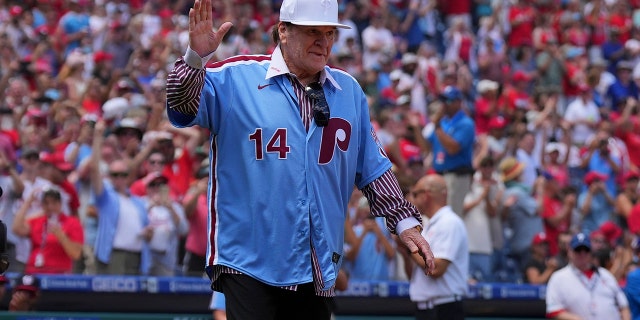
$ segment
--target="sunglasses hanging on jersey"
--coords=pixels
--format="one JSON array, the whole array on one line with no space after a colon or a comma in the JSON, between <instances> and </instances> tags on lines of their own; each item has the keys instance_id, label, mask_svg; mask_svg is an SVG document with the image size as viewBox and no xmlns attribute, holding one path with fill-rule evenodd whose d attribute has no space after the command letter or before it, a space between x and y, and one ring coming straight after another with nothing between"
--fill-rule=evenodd
<instances>
[{"instance_id":1,"label":"sunglasses hanging on jersey","mask_svg":"<svg viewBox=\"0 0 640 320\"><path fill-rule=\"evenodd\" d=\"M310 84L305 87L305 95L313 101L313 117L315 122L317 126L322 127L327 126L329 121L330 115L330 111L329 106L326 100L323 88L319 82L315 82Z\"/></svg>"}]
</instances>

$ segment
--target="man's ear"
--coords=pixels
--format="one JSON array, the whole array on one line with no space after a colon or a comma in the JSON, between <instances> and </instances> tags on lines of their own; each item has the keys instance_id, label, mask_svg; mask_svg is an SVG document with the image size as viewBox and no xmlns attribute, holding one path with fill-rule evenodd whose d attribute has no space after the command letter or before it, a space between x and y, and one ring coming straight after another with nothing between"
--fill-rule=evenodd
<instances>
[{"instance_id":1,"label":"man's ear","mask_svg":"<svg viewBox=\"0 0 640 320\"><path fill-rule=\"evenodd\" d=\"M286 38L288 27L287 23L281 22L279 22L277 27L278 29L279 42L283 42L287 39Z\"/></svg>"}]
</instances>

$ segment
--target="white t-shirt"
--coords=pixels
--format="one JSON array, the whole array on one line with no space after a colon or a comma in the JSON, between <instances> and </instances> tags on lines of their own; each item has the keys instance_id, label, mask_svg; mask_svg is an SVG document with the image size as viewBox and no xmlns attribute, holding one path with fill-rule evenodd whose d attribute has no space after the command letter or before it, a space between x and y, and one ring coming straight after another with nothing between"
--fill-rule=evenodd
<instances>
[{"instance_id":1,"label":"white t-shirt","mask_svg":"<svg viewBox=\"0 0 640 320\"><path fill-rule=\"evenodd\" d=\"M467 233L470 253L489 254L493 252L491 228L490 227L490 218L487 210L486 201L483 200L463 215ZM471 185L471 190L465 195L464 204L472 203L482 196L484 189L481 180L481 174L477 172ZM490 192L493 196L492 199L495 198L498 189L495 185Z\"/></svg>"},{"instance_id":2,"label":"white t-shirt","mask_svg":"<svg viewBox=\"0 0 640 320\"><path fill-rule=\"evenodd\" d=\"M569 265L553 273L547 285L546 298L546 313L553 313L563 310L578 315L581 319L588 320L598 320L603 319L612 320L621 319L620 314L620 308L628 307L628 300L612 274L604 268L598 268L590 280L580 271L571 265Z\"/></svg>"},{"instance_id":3,"label":"white t-shirt","mask_svg":"<svg viewBox=\"0 0 640 320\"><path fill-rule=\"evenodd\" d=\"M585 103L582 99L576 99L568 105L567 109L564 116L564 119L571 124L575 124L572 131L572 142L575 144L581 145L585 143L587 138L594 133L594 129L585 124L575 122L580 122L587 121L594 124L600 122L600 114L598 108L594 102L590 100Z\"/></svg>"},{"instance_id":4,"label":"white t-shirt","mask_svg":"<svg viewBox=\"0 0 640 320\"><path fill-rule=\"evenodd\" d=\"M113 242L113 248L118 249L135 252L139 252L142 250L143 240L141 236L143 228L142 222L137 211L137 207L129 197L119 196L119 213L117 226Z\"/></svg>"},{"instance_id":5,"label":"white t-shirt","mask_svg":"<svg viewBox=\"0 0 640 320\"><path fill-rule=\"evenodd\" d=\"M451 262L443 276L437 279L426 276L419 266L414 267L413 274L411 278L409 291L411 302L428 301L435 298L456 295L466 296L468 291L467 283L469 266L469 255L468 242L464 222L448 205L438 210L430 220L424 219L424 228L422 234L429 243L435 258L444 259Z\"/></svg>"}]
</instances>

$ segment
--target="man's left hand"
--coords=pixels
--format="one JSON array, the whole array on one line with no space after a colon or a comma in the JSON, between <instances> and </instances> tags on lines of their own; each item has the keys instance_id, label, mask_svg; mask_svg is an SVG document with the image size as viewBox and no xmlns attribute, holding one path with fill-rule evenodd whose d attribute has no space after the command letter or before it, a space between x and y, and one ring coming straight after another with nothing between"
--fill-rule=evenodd
<instances>
[{"instance_id":1,"label":"man's left hand","mask_svg":"<svg viewBox=\"0 0 640 320\"><path fill-rule=\"evenodd\" d=\"M417 253L424 259L425 265L424 271L426 275L431 275L435 270L435 261L434 256L432 252L428 243L417 228L411 228L404 231L399 235L400 239L405 246L409 249L412 254Z\"/></svg>"}]
</instances>

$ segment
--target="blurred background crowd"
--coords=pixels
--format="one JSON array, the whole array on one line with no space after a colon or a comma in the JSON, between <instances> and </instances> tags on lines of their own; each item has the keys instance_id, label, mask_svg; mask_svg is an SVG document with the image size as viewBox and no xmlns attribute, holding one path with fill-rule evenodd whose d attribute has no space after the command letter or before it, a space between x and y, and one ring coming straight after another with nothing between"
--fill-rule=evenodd
<instances>
[{"instance_id":1,"label":"blurred background crowd","mask_svg":"<svg viewBox=\"0 0 640 320\"><path fill-rule=\"evenodd\" d=\"M445 86L455 86L464 111L473 121L476 129L470 142L474 174L468 190L449 190L465 202L453 204L467 225L471 260L470 281L545 283L552 272L567 263L568 240L579 230L590 235L598 264L609 268L622 284L628 271L635 267L636 236L640 231L639 171L640 167L640 0L456 0L341 0L339 9L340 21L353 29L340 29L329 64L347 71L360 82L369 98L372 123L406 193L419 177L433 171L434 155L423 145L435 125L430 118L444 106L439 96ZM9 225L10 271L34 273L137 274L202 276L206 246L209 133L199 128L177 129L168 124L164 110L166 75L188 44L188 11L192 1L144 0L0 0L0 184L5 191L0 201L0 218ZM407 280L398 245L381 222L369 218L367 200L356 190L348 213L345 270L356 280ZM269 33L278 19L279 0L212 0L217 21L235 23L212 59L219 60L238 54L268 54L275 48ZM104 202L112 195L129 200L128 195L141 196L142 202L121 200L118 208ZM505 196L514 187L522 191L520 198ZM113 219L111 212L118 212L127 219Z\"/></svg>"}]
</instances>

